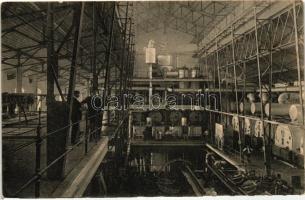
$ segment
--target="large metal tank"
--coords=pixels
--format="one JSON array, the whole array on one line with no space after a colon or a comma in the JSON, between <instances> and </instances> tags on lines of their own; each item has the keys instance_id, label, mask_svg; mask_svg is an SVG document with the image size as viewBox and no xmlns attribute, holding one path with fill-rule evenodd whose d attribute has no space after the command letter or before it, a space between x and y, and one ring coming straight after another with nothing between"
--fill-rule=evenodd
<instances>
[{"instance_id":1,"label":"large metal tank","mask_svg":"<svg viewBox=\"0 0 305 200\"><path fill-rule=\"evenodd\" d=\"M291 122L302 123L302 106L299 104L294 104L290 106L289 111L289 113L290 119L293 121ZM305 118L305 107L304 109L304 120Z\"/></svg>"},{"instance_id":2,"label":"large metal tank","mask_svg":"<svg viewBox=\"0 0 305 200\"><path fill-rule=\"evenodd\" d=\"M260 115L261 113L261 103L259 102L257 103L251 103L251 107L250 110L251 108L251 112L252 114L256 114Z\"/></svg>"},{"instance_id":3,"label":"large metal tank","mask_svg":"<svg viewBox=\"0 0 305 200\"><path fill-rule=\"evenodd\" d=\"M241 102L239 106L240 112L241 113L245 112L243 113L247 114L250 114L251 110L251 103L247 102Z\"/></svg>"},{"instance_id":4,"label":"large metal tank","mask_svg":"<svg viewBox=\"0 0 305 200\"><path fill-rule=\"evenodd\" d=\"M255 125L254 132L254 136L257 137L263 137L264 135L264 131L263 122L260 120L256 120Z\"/></svg>"},{"instance_id":5,"label":"large metal tank","mask_svg":"<svg viewBox=\"0 0 305 200\"><path fill-rule=\"evenodd\" d=\"M181 79L189 78L189 70L185 67L181 67L183 68L179 68L178 71L178 78ZM182 81L180 82L179 83L179 88L182 89L188 89L189 87L189 82Z\"/></svg>"},{"instance_id":6,"label":"large metal tank","mask_svg":"<svg viewBox=\"0 0 305 200\"><path fill-rule=\"evenodd\" d=\"M162 114L158 111L153 111L149 113L148 116L149 118L150 116L153 125L160 124L162 123L163 118Z\"/></svg>"},{"instance_id":7,"label":"large metal tank","mask_svg":"<svg viewBox=\"0 0 305 200\"><path fill-rule=\"evenodd\" d=\"M133 124L135 124L139 125L143 123L144 123L144 121L143 114L140 112L134 112L132 113L133 117L132 115L133 120Z\"/></svg>"},{"instance_id":8,"label":"large metal tank","mask_svg":"<svg viewBox=\"0 0 305 200\"><path fill-rule=\"evenodd\" d=\"M299 154L303 154L304 155L303 147L304 145L304 137L305 129L299 128L301 127L297 127L286 125L278 125L278 126L275 132L275 145L281 148L284 148Z\"/></svg>"},{"instance_id":9,"label":"large metal tank","mask_svg":"<svg viewBox=\"0 0 305 200\"><path fill-rule=\"evenodd\" d=\"M252 135L254 132L254 124L253 120L249 119L250 118L245 118L244 121L244 127L245 125L244 130L245 135Z\"/></svg>"},{"instance_id":10,"label":"large metal tank","mask_svg":"<svg viewBox=\"0 0 305 200\"><path fill-rule=\"evenodd\" d=\"M180 124L181 116L182 118L182 113L179 111L171 111L170 113L169 120L172 126L173 125L178 125Z\"/></svg>"},{"instance_id":11,"label":"large metal tank","mask_svg":"<svg viewBox=\"0 0 305 200\"><path fill-rule=\"evenodd\" d=\"M272 103L271 106L271 112L272 116L288 116L289 114L289 110L291 106L291 104L286 104ZM270 105L271 104L267 103L264 108L264 111L267 116L269 116L270 112L269 114Z\"/></svg>"},{"instance_id":12,"label":"large metal tank","mask_svg":"<svg viewBox=\"0 0 305 200\"><path fill-rule=\"evenodd\" d=\"M294 103L298 103L299 101L299 94L297 93L281 93L278 97L278 102L281 104L286 104L290 103L290 104Z\"/></svg>"},{"instance_id":13,"label":"large metal tank","mask_svg":"<svg viewBox=\"0 0 305 200\"><path fill-rule=\"evenodd\" d=\"M232 126L233 130L239 132L239 120L238 116L233 116L232 119Z\"/></svg>"},{"instance_id":14,"label":"large metal tank","mask_svg":"<svg viewBox=\"0 0 305 200\"><path fill-rule=\"evenodd\" d=\"M252 136L254 132L254 125L253 120L249 119L250 118L245 118L244 121L244 133L245 135L244 140L245 146L249 146L252 147Z\"/></svg>"},{"instance_id":15,"label":"large metal tank","mask_svg":"<svg viewBox=\"0 0 305 200\"><path fill-rule=\"evenodd\" d=\"M191 113L190 111L189 117L189 121L191 125L200 125L202 121L202 113L198 111L192 111Z\"/></svg>"}]
</instances>

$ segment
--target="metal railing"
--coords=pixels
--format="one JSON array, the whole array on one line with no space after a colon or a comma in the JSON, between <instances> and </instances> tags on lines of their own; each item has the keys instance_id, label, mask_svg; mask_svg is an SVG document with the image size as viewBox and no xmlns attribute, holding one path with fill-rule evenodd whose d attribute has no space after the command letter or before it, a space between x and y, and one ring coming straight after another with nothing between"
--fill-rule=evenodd
<instances>
[{"instance_id":1,"label":"metal railing","mask_svg":"<svg viewBox=\"0 0 305 200\"><path fill-rule=\"evenodd\" d=\"M98 113L89 117L87 112L85 119L76 122L60 128L54 131L52 131L43 135L41 133L42 126L41 121L41 111L39 111L38 116L38 124L36 130L36 136L24 136L19 139L31 139L31 141L19 146L13 150L6 153L6 155L13 155L19 151L31 145L35 145L35 174L24 183L13 195L7 194L9 196L16 197L28 187L35 183L35 198L40 197L41 187L41 178L44 173L50 168L67 155L83 142L85 147L84 155L87 155L88 151L89 142L89 138L101 130L103 125L102 121L99 127L97 123L95 123L95 130L90 130L89 124L89 120L93 118L97 117L103 113ZM64 152L54 160L43 168L41 168L42 143L50 136L63 130L70 128L74 125L81 122L85 122L85 132L84 136L80 138L78 142L67 148L65 152ZM124 123L124 122L128 117L125 116L121 122L117 127L113 135L116 136L121 127ZM96 136L94 141L97 145L99 138ZM107 122L107 119L102 120Z\"/></svg>"}]
</instances>

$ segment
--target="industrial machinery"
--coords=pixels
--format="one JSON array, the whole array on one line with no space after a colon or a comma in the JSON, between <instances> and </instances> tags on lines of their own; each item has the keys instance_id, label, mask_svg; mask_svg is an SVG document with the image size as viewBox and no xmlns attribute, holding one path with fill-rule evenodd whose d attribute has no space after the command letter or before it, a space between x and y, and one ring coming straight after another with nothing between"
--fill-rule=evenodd
<instances>
[{"instance_id":1,"label":"industrial machinery","mask_svg":"<svg viewBox=\"0 0 305 200\"><path fill-rule=\"evenodd\" d=\"M232 117L232 122L233 134L232 138L233 142L232 140L233 144L231 145L233 145L233 149L237 150L238 152L239 148L239 143L240 135L239 137L240 131L240 127L238 115L237 117L236 115Z\"/></svg>"},{"instance_id":2,"label":"industrial machinery","mask_svg":"<svg viewBox=\"0 0 305 200\"><path fill-rule=\"evenodd\" d=\"M245 146L249 146L252 147L252 139L254 131L254 125L253 120L249 119L250 118L245 118L244 121L244 139L245 137L244 142Z\"/></svg>"},{"instance_id":3,"label":"industrial machinery","mask_svg":"<svg viewBox=\"0 0 305 200\"><path fill-rule=\"evenodd\" d=\"M302 121L302 106L299 104L294 104L290 106L289 113L290 118L293 123L301 123ZM304 111L304 116L303 116L305 120L305 109Z\"/></svg>"},{"instance_id":4,"label":"industrial machinery","mask_svg":"<svg viewBox=\"0 0 305 200\"><path fill-rule=\"evenodd\" d=\"M148 113L148 116L151 118L153 126L154 125L160 125L162 123L163 117L161 112L159 111L152 111Z\"/></svg>"},{"instance_id":5,"label":"industrial machinery","mask_svg":"<svg viewBox=\"0 0 305 200\"><path fill-rule=\"evenodd\" d=\"M255 171L251 171L247 172L242 168L239 167L237 163L232 160L224 155L219 150L215 149L209 145L205 145L207 146L206 161L206 169L208 174L212 174L218 178L224 185L233 195L237 195L272 194L280 194L282 195L293 194L293 189L284 181L280 178L275 176L265 176L261 177L256 175Z\"/></svg>"},{"instance_id":6,"label":"industrial machinery","mask_svg":"<svg viewBox=\"0 0 305 200\"><path fill-rule=\"evenodd\" d=\"M252 142L254 149L257 150L261 149L263 146L263 142L264 132L265 134L264 129L263 122L261 120L257 120L255 121L254 130L254 136Z\"/></svg>"},{"instance_id":7,"label":"industrial machinery","mask_svg":"<svg viewBox=\"0 0 305 200\"><path fill-rule=\"evenodd\" d=\"M288 125L278 125L276 129L274 138L275 138L274 144L272 150L273 148L273 155L280 159L282 159L290 163L301 167L303 166L304 156L304 150L303 152L304 144L304 136L305 130L301 128Z\"/></svg>"},{"instance_id":8,"label":"industrial machinery","mask_svg":"<svg viewBox=\"0 0 305 200\"><path fill-rule=\"evenodd\" d=\"M180 125L180 120L182 116L182 112L178 111L171 111L169 116L169 120L172 126L177 125L175 126Z\"/></svg>"}]
</instances>

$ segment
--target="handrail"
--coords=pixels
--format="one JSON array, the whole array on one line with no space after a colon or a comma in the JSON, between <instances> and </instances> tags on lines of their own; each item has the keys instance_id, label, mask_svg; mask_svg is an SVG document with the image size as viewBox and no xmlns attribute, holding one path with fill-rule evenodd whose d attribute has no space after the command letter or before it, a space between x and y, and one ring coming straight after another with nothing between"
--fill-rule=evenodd
<instances>
[{"instance_id":1,"label":"handrail","mask_svg":"<svg viewBox=\"0 0 305 200\"><path fill-rule=\"evenodd\" d=\"M74 148L80 144L85 141L85 155L87 154L88 150L88 140L91 136L102 128L103 124L103 123L95 129L89 131L88 126L89 119L91 119L100 115L102 113L98 113L94 115L88 116L88 111L86 114L86 118L73 123L70 123L69 125L62 127L43 136L40 135L41 127L41 111L40 109L38 118L37 135L36 137L34 136L32 141L22 145L12 151L9 151L8 154L13 154L24 148L29 146L35 143L36 145L36 170L34 175L15 192L12 196L17 197L17 195L21 193L24 189L28 188L31 184L35 182L35 197L39 197L40 195L40 180L42 175L51 167L64 157L68 155L69 153L73 151ZM44 168L40 169L41 146L41 143L50 136L60 131L70 127L80 122L84 122L86 123L85 134L77 143L73 145ZM120 128L128 117L128 115L126 115L116 129L114 133L115 138ZM106 122L107 119L102 120ZM90 132L88 135L88 131Z\"/></svg>"}]
</instances>

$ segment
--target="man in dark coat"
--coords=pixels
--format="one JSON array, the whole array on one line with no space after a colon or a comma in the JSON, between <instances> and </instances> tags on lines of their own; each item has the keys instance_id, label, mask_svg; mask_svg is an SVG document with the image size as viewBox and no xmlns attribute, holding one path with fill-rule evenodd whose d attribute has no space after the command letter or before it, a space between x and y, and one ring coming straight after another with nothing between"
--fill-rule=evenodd
<instances>
[{"instance_id":1,"label":"man in dark coat","mask_svg":"<svg viewBox=\"0 0 305 200\"><path fill-rule=\"evenodd\" d=\"M101 99L94 95L92 95L87 97L80 103L82 104L86 104L88 109L87 112L89 124L90 134L90 142L93 138L98 139L99 139L101 135L101 129L100 131L101 125L101 114L100 110L102 105L102 103ZM97 98L94 98L95 97Z\"/></svg>"},{"instance_id":2,"label":"man in dark coat","mask_svg":"<svg viewBox=\"0 0 305 200\"><path fill-rule=\"evenodd\" d=\"M78 100L79 96L80 96L80 92L78 91L74 91L74 95L72 101L73 99L72 113L71 122L72 120L72 125L71 140L71 144L73 145L77 143L79 141L80 137L80 125L79 123L82 117L81 104Z\"/></svg>"}]
</instances>

